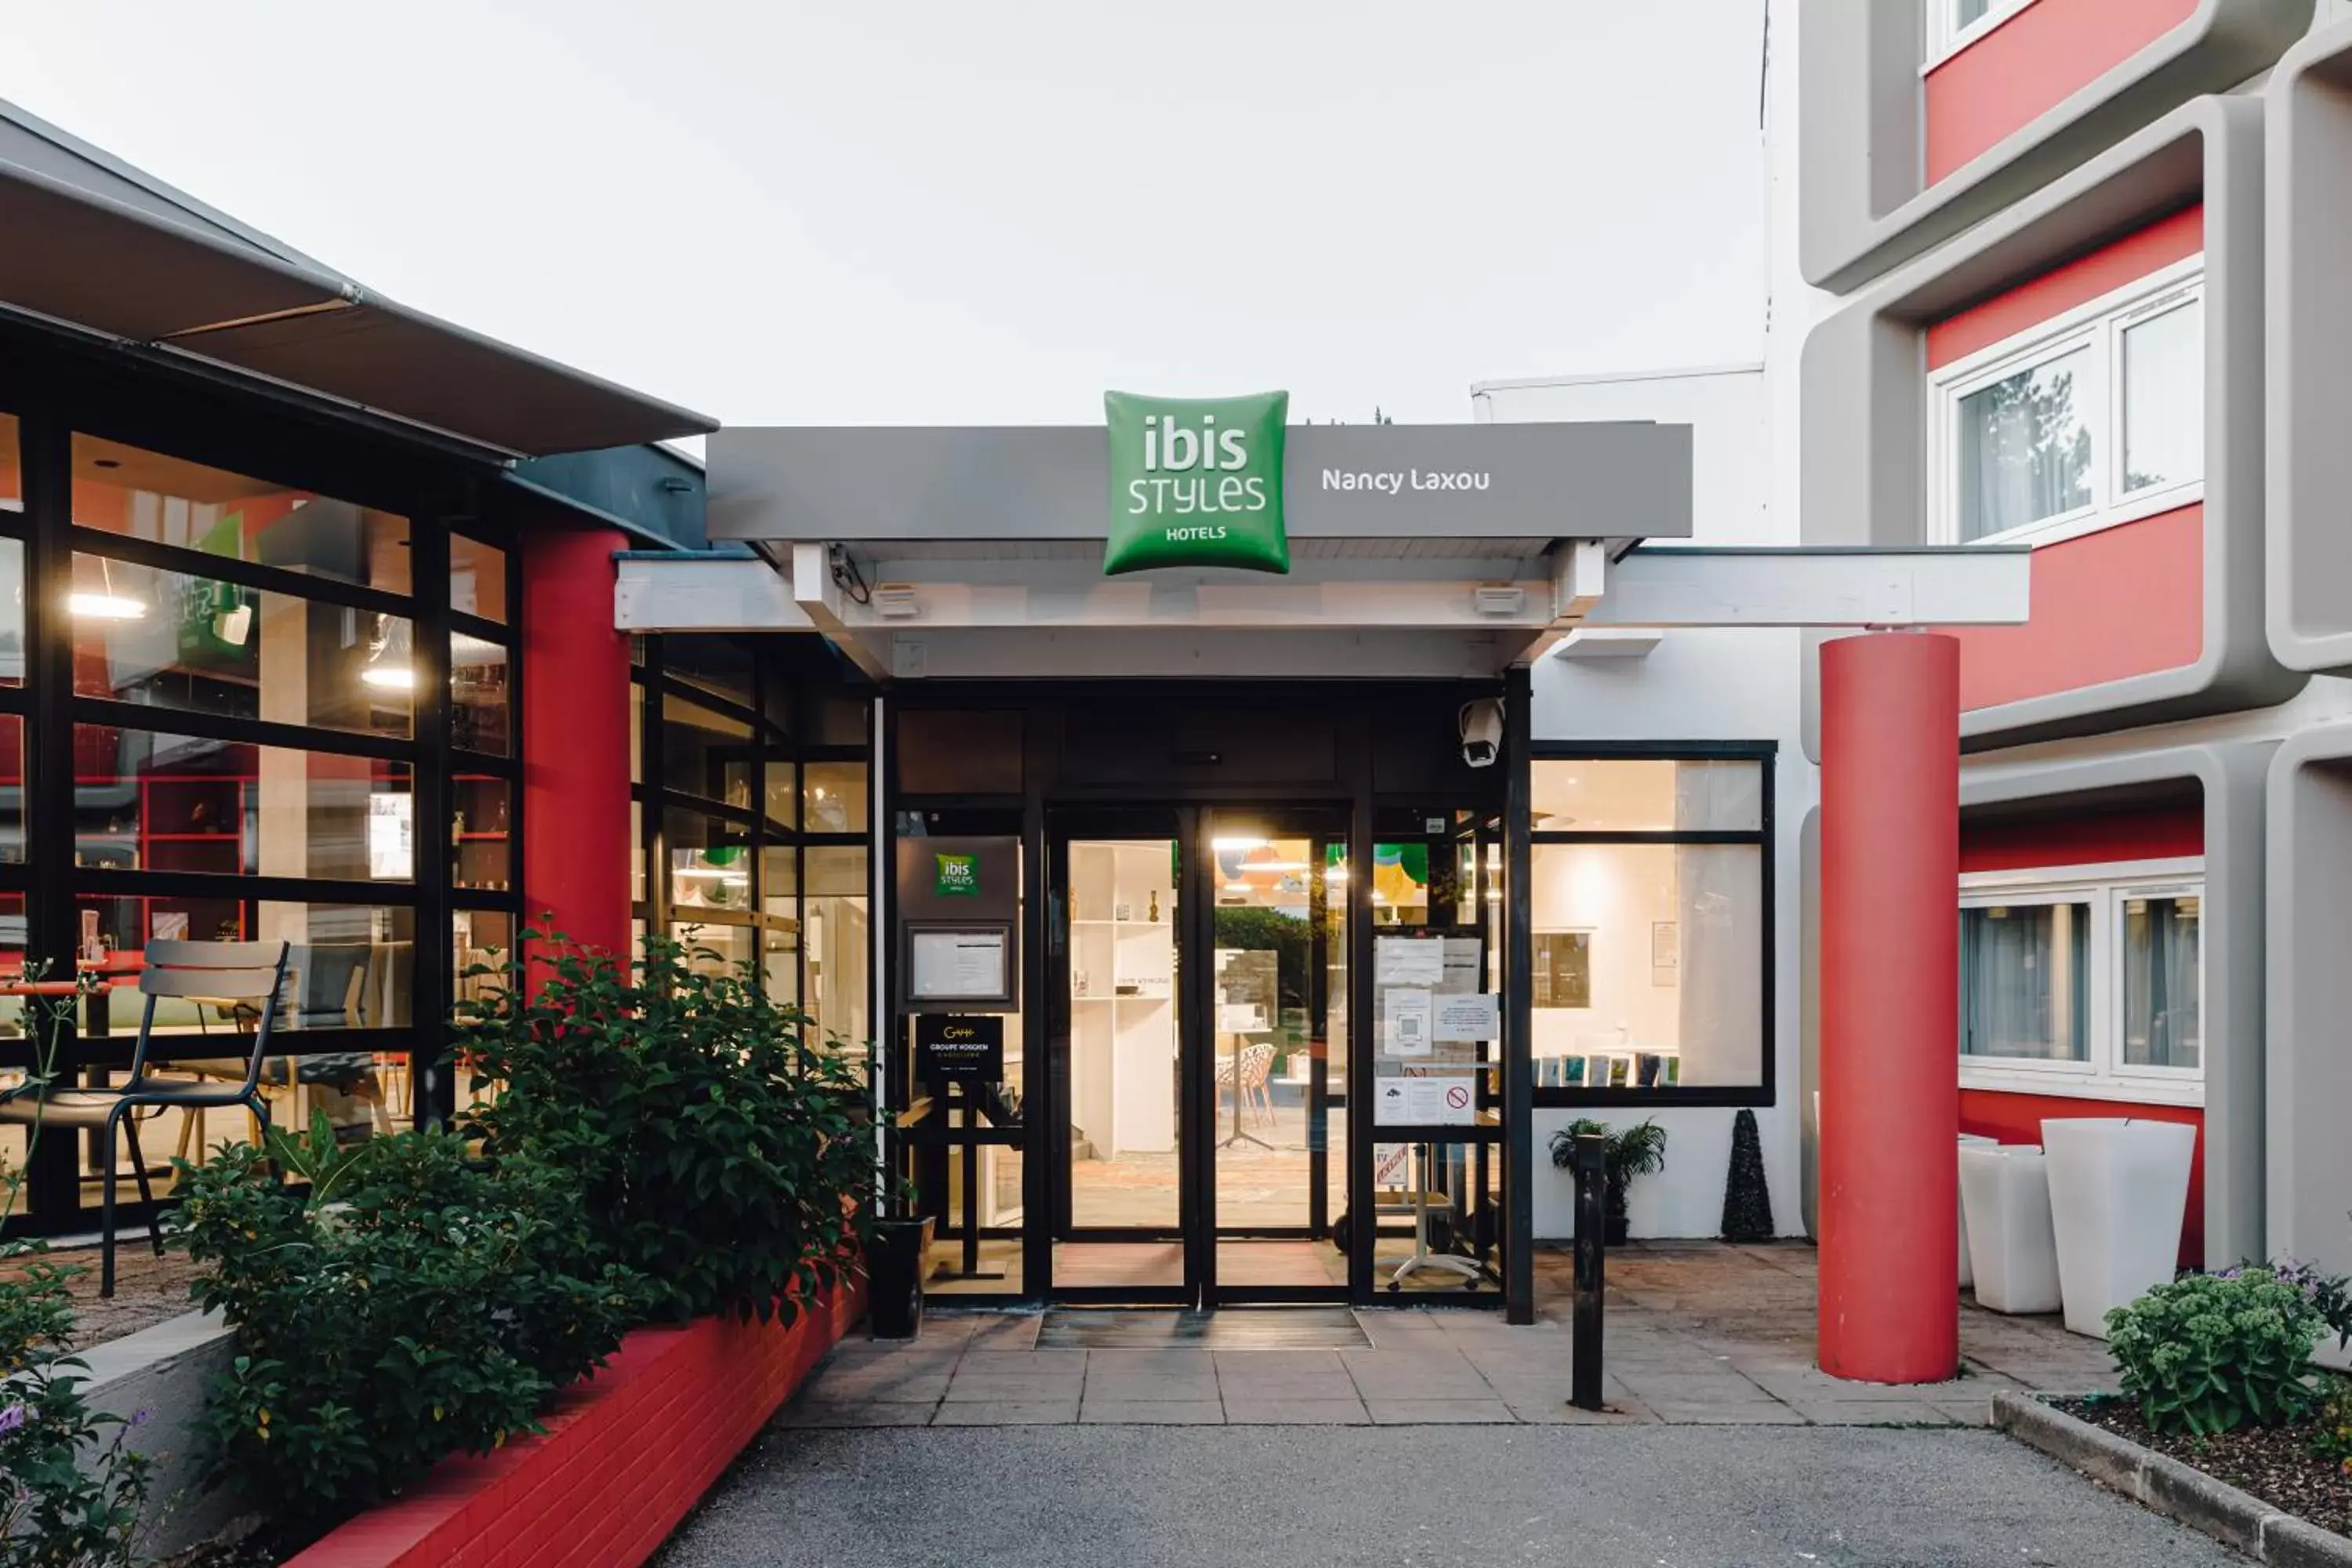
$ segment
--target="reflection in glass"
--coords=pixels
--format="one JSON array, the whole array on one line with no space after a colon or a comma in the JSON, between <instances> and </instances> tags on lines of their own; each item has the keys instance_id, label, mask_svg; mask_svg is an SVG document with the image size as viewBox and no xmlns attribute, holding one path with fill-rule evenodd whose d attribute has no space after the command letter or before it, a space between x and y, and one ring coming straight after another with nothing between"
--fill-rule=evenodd
<instances>
[{"instance_id":1,"label":"reflection in glass","mask_svg":"<svg viewBox=\"0 0 2352 1568\"><path fill-rule=\"evenodd\" d=\"M1538 759L1531 764L1531 826L1535 832L1756 831L1761 828L1763 764L1754 760L1584 759Z\"/></svg>"},{"instance_id":2,"label":"reflection in glass","mask_svg":"<svg viewBox=\"0 0 2352 1568\"><path fill-rule=\"evenodd\" d=\"M2126 328L2122 333L2124 489L2127 492L2202 478L2205 385L2201 301L2194 300Z\"/></svg>"},{"instance_id":3,"label":"reflection in glass","mask_svg":"<svg viewBox=\"0 0 2352 1568\"><path fill-rule=\"evenodd\" d=\"M514 875L511 817L511 784L503 778L459 773L451 778L455 810L451 826L452 884L458 888L503 891L512 885Z\"/></svg>"},{"instance_id":4,"label":"reflection in glass","mask_svg":"<svg viewBox=\"0 0 2352 1568\"><path fill-rule=\"evenodd\" d=\"M507 579L507 552L455 531L449 535L450 575L450 607L453 611L505 624L508 620Z\"/></svg>"},{"instance_id":5,"label":"reflection in glass","mask_svg":"<svg viewBox=\"0 0 2352 1568\"><path fill-rule=\"evenodd\" d=\"M803 850L803 947L804 961L804 1005L815 1026L815 1037L864 1045L872 1039L868 1005L872 940L869 923L870 894L867 850L862 847L824 847Z\"/></svg>"},{"instance_id":6,"label":"reflection in glass","mask_svg":"<svg viewBox=\"0 0 2352 1568\"><path fill-rule=\"evenodd\" d=\"M811 833L863 832L866 826L866 770L864 763L809 762L802 765L804 829Z\"/></svg>"},{"instance_id":7,"label":"reflection in glass","mask_svg":"<svg viewBox=\"0 0 2352 1568\"><path fill-rule=\"evenodd\" d=\"M414 878L411 767L404 763L94 725L75 728L74 864L110 868L406 882ZM204 938L210 934L172 923L151 935Z\"/></svg>"},{"instance_id":8,"label":"reflection in glass","mask_svg":"<svg viewBox=\"0 0 2352 1568\"><path fill-rule=\"evenodd\" d=\"M1964 543L2075 510L2092 502L2092 437L2086 413L2076 402L2092 360L2087 347L2018 373L1962 398L1958 406L1959 536Z\"/></svg>"},{"instance_id":9,"label":"reflection in glass","mask_svg":"<svg viewBox=\"0 0 2352 1568\"><path fill-rule=\"evenodd\" d=\"M1764 902L1762 849L1758 845L1622 844L1538 844L1532 847L1531 914L1538 958L1532 1047L1538 1088L1757 1087L1762 1082Z\"/></svg>"},{"instance_id":10,"label":"reflection in glass","mask_svg":"<svg viewBox=\"0 0 2352 1568\"><path fill-rule=\"evenodd\" d=\"M513 754L509 650L502 645L454 630L450 637L450 715L452 745L492 755Z\"/></svg>"},{"instance_id":11,"label":"reflection in glass","mask_svg":"<svg viewBox=\"0 0 2352 1568\"><path fill-rule=\"evenodd\" d=\"M752 904L749 827L680 807L667 807L662 816L668 847L671 902L683 920L686 911L705 910L748 913Z\"/></svg>"},{"instance_id":12,"label":"reflection in glass","mask_svg":"<svg viewBox=\"0 0 2352 1568\"><path fill-rule=\"evenodd\" d=\"M2195 1069L2200 1066L2201 1052L2200 953L2201 899L2193 895L2126 899L2124 902L2125 1063L2129 1066Z\"/></svg>"},{"instance_id":13,"label":"reflection in glass","mask_svg":"<svg viewBox=\"0 0 2352 1568\"><path fill-rule=\"evenodd\" d=\"M317 603L79 552L73 559L71 613L75 694L220 715L404 738L411 733L414 677L410 622L389 615Z\"/></svg>"},{"instance_id":14,"label":"reflection in glass","mask_svg":"<svg viewBox=\"0 0 2352 1568\"><path fill-rule=\"evenodd\" d=\"M11 713L0 713L0 863L23 863L26 854L24 818L26 798L22 716ZM0 954L6 952L5 942L0 942Z\"/></svg>"},{"instance_id":15,"label":"reflection in glass","mask_svg":"<svg viewBox=\"0 0 2352 1568\"><path fill-rule=\"evenodd\" d=\"M24 549L21 541L10 536L0 536L0 686L22 686L26 676L26 625L24 594Z\"/></svg>"},{"instance_id":16,"label":"reflection in glass","mask_svg":"<svg viewBox=\"0 0 2352 1568\"><path fill-rule=\"evenodd\" d=\"M74 524L243 562L260 563L401 594L411 589L408 521L397 515L77 433L71 440L71 498Z\"/></svg>"},{"instance_id":17,"label":"reflection in glass","mask_svg":"<svg viewBox=\"0 0 2352 1568\"><path fill-rule=\"evenodd\" d=\"M78 897L78 939L84 970L108 979L114 991L84 1003L84 1029L92 1035L135 1035L141 1000L135 985L147 942L172 935L194 940L285 942L289 944L288 978L276 1029L319 1029L406 1027L415 987L414 911L408 908L293 903L210 895L84 896ZM231 1034L254 1023L252 1007L173 999L158 1006L156 1029L204 1035Z\"/></svg>"},{"instance_id":18,"label":"reflection in glass","mask_svg":"<svg viewBox=\"0 0 2352 1568\"><path fill-rule=\"evenodd\" d=\"M2067 1061L2088 1060L2089 907L2085 902L2059 904L1963 908L1960 912L1961 1053L1966 1056Z\"/></svg>"},{"instance_id":19,"label":"reflection in glass","mask_svg":"<svg viewBox=\"0 0 2352 1568\"><path fill-rule=\"evenodd\" d=\"M692 795L747 809L751 808L751 732L749 724L675 692L663 695L662 763L665 786Z\"/></svg>"}]
</instances>

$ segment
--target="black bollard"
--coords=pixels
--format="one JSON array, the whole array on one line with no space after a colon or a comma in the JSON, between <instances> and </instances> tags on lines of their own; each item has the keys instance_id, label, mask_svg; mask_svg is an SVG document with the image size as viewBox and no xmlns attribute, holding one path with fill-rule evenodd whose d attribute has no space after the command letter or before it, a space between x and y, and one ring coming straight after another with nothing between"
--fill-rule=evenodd
<instances>
[{"instance_id":1,"label":"black bollard","mask_svg":"<svg viewBox=\"0 0 2352 1568\"><path fill-rule=\"evenodd\" d=\"M1580 1409L1602 1410L1604 1243L1608 1138L1600 1134L1580 1134L1574 1139L1571 1165L1576 1186L1574 1251L1575 1297L1572 1321L1571 1404Z\"/></svg>"}]
</instances>

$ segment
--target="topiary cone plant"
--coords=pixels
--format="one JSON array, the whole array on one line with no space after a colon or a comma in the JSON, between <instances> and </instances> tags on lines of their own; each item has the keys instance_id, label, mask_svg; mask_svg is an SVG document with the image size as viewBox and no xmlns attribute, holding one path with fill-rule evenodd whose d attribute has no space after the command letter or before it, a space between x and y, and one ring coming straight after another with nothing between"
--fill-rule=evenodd
<instances>
[{"instance_id":1,"label":"topiary cone plant","mask_svg":"<svg viewBox=\"0 0 2352 1568\"><path fill-rule=\"evenodd\" d=\"M1623 1246L1629 1238L1628 1189L1633 1178L1663 1170L1668 1132L1650 1118L1618 1133L1598 1120L1581 1117L1551 1135L1550 1147L1554 1165L1564 1169L1571 1167L1575 1138L1583 1133L1600 1134L1610 1139L1605 1168L1605 1246Z\"/></svg>"}]
</instances>

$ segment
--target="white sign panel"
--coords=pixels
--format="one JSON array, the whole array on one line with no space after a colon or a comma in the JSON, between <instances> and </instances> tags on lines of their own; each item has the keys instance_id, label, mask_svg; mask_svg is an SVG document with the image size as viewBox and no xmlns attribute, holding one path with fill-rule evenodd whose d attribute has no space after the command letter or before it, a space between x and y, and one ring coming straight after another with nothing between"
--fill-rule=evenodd
<instances>
[{"instance_id":1,"label":"white sign panel","mask_svg":"<svg viewBox=\"0 0 2352 1568\"><path fill-rule=\"evenodd\" d=\"M1386 1015L1386 1054L1394 1057L1423 1057L1431 1054L1433 998L1431 991L1420 988L1394 988L1384 993Z\"/></svg>"},{"instance_id":2,"label":"white sign panel","mask_svg":"<svg viewBox=\"0 0 2352 1568\"><path fill-rule=\"evenodd\" d=\"M1444 942L1438 938L1377 937L1376 942L1375 984L1383 986L1400 985L1434 988L1444 977Z\"/></svg>"},{"instance_id":3,"label":"white sign panel","mask_svg":"<svg viewBox=\"0 0 2352 1568\"><path fill-rule=\"evenodd\" d=\"M1373 1152L1373 1184L1379 1187L1396 1187L1405 1184L1409 1165L1411 1146L1403 1143L1376 1143Z\"/></svg>"},{"instance_id":4,"label":"white sign panel","mask_svg":"<svg viewBox=\"0 0 2352 1568\"><path fill-rule=\"evenodd\" d=\"M912 932L910 994L915 1000L998 1000L1008 994L1007 944L1004 931L961 931Z\"/></svg>"},{"instance_id":5,"label":"white sign panel","mask_svg":"<svg viewBox=\"0 0 2352 1568\"><path fill-rule=\"evenodd\" d=\"M1461 994L1445 994L1436 997L1433 1034L1435 1040L1454 1042L1498 1040L1500 1035L1498 998L1491 993Z\"/></svg>"},{"instance_id":6,"label":"white sign panel","mask_svg":"<svg viewBox=\"0 0 2352 1568\"><path fill-rule=\"evenodd\" d=\"M1482 989L1483 944L1477 938L1448 938L1443 939L1443 974L1437 989L1448 993L1475 992Z\"/></svg>"},{"instance_id":7,"label":"white sign panel","mask_svg":"<svg viewBox=\"0 0 2352 1568\"><path fill-rule=\"evenodd\" d=\"M414 868L412 796L405 794L378 794L369 796L367 833L371 879L382 880L406 880L412 879Z\"/></svg>"},{"instance_id":8,"label":"white sign panel","mask_svg":"<svg viewBox=\"0 0 2352 1568\"><path fill-rule=\"evenodd\" d=\"M1375 1122L1379 1125L1474 1125L1476 1117L1475 1076L1385 1077L1377 1080L1375 1098Z\"/></svg>"}]
</instances>

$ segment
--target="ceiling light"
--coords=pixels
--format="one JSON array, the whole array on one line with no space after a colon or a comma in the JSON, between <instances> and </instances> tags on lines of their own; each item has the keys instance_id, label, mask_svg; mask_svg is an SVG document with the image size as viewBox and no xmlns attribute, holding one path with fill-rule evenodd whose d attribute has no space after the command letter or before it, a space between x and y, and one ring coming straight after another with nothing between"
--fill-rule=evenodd
<instances>
[{"instance_id":1,"label":"ceiling light","mask_svg":"<svg viewBox=\"0 0 2352 1568\"><path fill-rule=\"evenodd\" d=\"M1336 884L1343 883L1348 880L1349 873L1347 866L1343 864L1333 864L1327 868L1325 873L1327 882Z\"/></svg>"},{"instance_id":2,"label":"ceiling light","mask_svg":"<svg viewBox=\"0 0 2352 1568\"><path fill-rule=\"evenodd\" d=\"M362 669L360 679L365 684L383 689L409 690L414 689L416 680L413 668L405 665L372 665Z\"/></svg>"},{"instance_id":3,"label":"ceiling light","mask_svg":"<svg viewBox=\"0 0 2352 1568\"><path fill-rule=\"evenodd\" d=\"M143 601L117 594L76 592L69 595L68 606L72 615L80 617L103 620L133 620L142 618L147 614L148 606Z\"/></svg>"},{"instance_id":4,"label":"ceiling light","mask_svg":"<svg viewBox=\"0 0 2352 1568\"><path fill-rule=\"evenodd\" d=\"M1213 839L1213 848L1220 853L1246 852L1269 847L1269 841L1263 837L1217 837Z\"/></svg>"}]
</instances>

